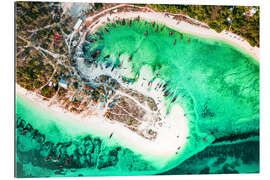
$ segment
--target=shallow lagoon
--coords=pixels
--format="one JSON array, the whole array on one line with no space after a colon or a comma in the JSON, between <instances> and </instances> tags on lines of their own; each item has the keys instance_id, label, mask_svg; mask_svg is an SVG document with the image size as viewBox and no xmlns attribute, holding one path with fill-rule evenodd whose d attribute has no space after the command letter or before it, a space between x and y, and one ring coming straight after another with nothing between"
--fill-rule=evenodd
<instances>
[{"instance_id":1,"label":"shallow lagoon","mask_svg":"<svg viewBox=\"0 0 270 180\"><path fill-rule=\"evenodd\" d=\"M154 174L169 170L176 166L180 166L184 167L185 163L194 162L191 160L184 161L189 158L194 158L199 151L205 150L209 151L214 144L237 144L239 140L253 138L249 143L255 144L255 151L259 148L258 144L259 118L259 63L254 59L237 48L222 41L204 38L182 33L182 40L180 33L166 27L161 31L162 24L158 26L158 32L155 32L158 24L152 25L153 24L141 20L132 23L131 26L118 24L113 28L109 23L108 32L104 32L104 26L97 30L102 33L103 40L99 40L95 43L85 43L84 48L86 57L98 49L102 52L97 61L102 63L106 61L114 64L118 64L119 60L127 62L132 54L132 59L128 63L132 70L131 72L123 74L125 78L136 81L136 75L140 73L141 67L147 65L151 70L150 74L154 74L159 73L159 78L169 83L168 87L178 97L175 103L179 103L184 110L189 121L190 135L189 140L184 151L180 154L176 154L175 158L162 170L151 169L151 162L144 162L139 155L135 155L131 150L118 150L122 152L128 151L124 157L128 159L135 159L139 166L145 167L133 175L146 174ZM53 119L51 115L41 117L28 115L34 106L17 98L17 107L16 111L17 115L29 123L42 134L46 135L46 140L52 141L53 139L59 142L77 141L79 132L75 138L60 124L53 125L47 128L47 126L40 126L41 123L46 122L48 118ZM124 159L121 163L117 163L106 169L97 170L96 168L87 170L80 168L74 172L71 171L67 166L65 176L78 176L78 171L85 172L81 175L104 175L109 174L124 166L118 165L124 163ZM25 165L21 159L18 164L23 167L24 171L36 169L47 169L48 164L40 165L36 164L37 167L32 167L33 162L30 157ZM58 170L50 169L46 175L46 171L42 174L37 170L32 172L32 176L62 176L64 175L54 173ZM130 170L120 172L112 175L131 175L137 168L135 162ZM255 157L251 172L258 172L259 161ZM202 159L215 160L209 152L209 158L205 157L205 152L204 157L198 156ZM170 109L172 97L167 97L168 110ZM17 157L25 157L20 148L17 152ZM238 172L242 173L249 172L246 168L238 168ZM172 174L185 174L185 172L178 170L174 170ZM224 171L212 170L208 173L227 173ZM110 147L104 146L104 152L109 152ZM20 133L17 133L17 143L20 143ZM80 137L87 136L84 131ZM32 141L31 138L26 139L22 138L26 141ZM91 38L97 38L97 35L92 35ZM145 38L145 31L149 32ZM110 54L110 58L103 59ZM237 158L241 156L229 155ZM170 31L174 33L169 37ZM228 148L236 148L233 145Z\"/></svg>"}]
</instances>

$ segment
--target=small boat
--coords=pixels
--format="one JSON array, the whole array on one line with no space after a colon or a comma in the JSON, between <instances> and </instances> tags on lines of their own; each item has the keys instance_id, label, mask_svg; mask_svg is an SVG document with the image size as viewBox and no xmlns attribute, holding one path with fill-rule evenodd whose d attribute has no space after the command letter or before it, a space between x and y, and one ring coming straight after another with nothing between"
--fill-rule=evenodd
<instances>
[{"instance_id":1,"label":"small boat","mask_svg":"<svg viewBox=\"0 0 270 180\"><path fill-rule=\"evenodd\" d=\"M96 32L94 33L98 36L101 36L102 34L98 32Z\"/></svg>"},{"instance_id":2,"label":"small boat","mask_svg":"<svg viewBox=\"0 0 270 180\"><path fill-rule=\"evenodd\" d=\"M163 96L165 96L165 97L169 95L170 95L170 93L168 89L164 94Z\"/></svg>"},{"instance_id":3,"label":"small boat","mask_svg":"<svg viewBox=\"0 0 270 180\"><path fill-rule=\"evenodd\" d=\"M109 66L110 68L111 63L107 63L105 67L107 69Z\"/></svg>"},{"instance_id":4,"label":"small boat","mask_svg":"<svg viewBox=\"0 0 270 180\"><path fill-rule=\"evenodd\" d=\"M132 54L129 58L129 62L130 62L132 58Z\"/></svg>"},{"instance_id":5,"label":"small boat","mask_svg":"<svg viewBox=\"0 0 270 180\"><path fill-rule=\"evenodd\" d=\"M169 38L172 34L172 33L171 31L169 34Z\"/></svg>"},{"instance_id":6,"label":"small boat","mask_svg":"<svg viewBox=\"0 0 270 180\"><path fill-rule=\"evenodd\" d=\"M183 38L183 35L181 33L180 35L180 40L184 39Z\"/></svg>"},{"instance_id":7,"label":"small boat","mask_svg":"<svg viewBox=\"0 0 270 180\"><path fill-rule=\"evenodd\" d=\"M163 89L164 88L168 85L168 81L167 83L163 85Z\"/></svg>"},{"instance_id":8,"label":"small boat","mask_svg":"<svg viewBox=\"0 0 270 180\"><path fill-rule=\"evenodd\" d=\"M146 38L148 34L146 30L145 35Z\"/></svg>"},{"instance_id":9,"label":"small boat","mask_svg":"<svg viewBox=\"0 0 270 180\"><path fill-rule=\"evenodd\" d=\"M190 43L190 40L188 40L188 43Z\"/></svg>"},{"instance_id":10,"label":"small boat","mask_svg":"<svg viewBox=\"0 0 270 180\"><path fill-rule=\"evenodd\" d=\"M57 165L56 168L58 169L63 167L61 164L59 165Z\"/></svg>"},{"instance_id":11,"label":"small boat","mask_svg":"<svg viewBox=\"0 0 270 180\"><path fill-rule=\"evenodd\" d=\"M175 96L171 102L174 103L177 98L177 96Z\"/></svg>"},{"instance_id":12,"label":"small boat","mask_svg":"<svg viewBox=\"0 0 270 180\"><path fill-rule=\"evenodd\" d=\"M155 30L156 33L158 30L158 26Z\"/></svg>"},{"instance_id":13,"label":"small boat","mask_svg":"<svg viewBox=\"0 0 270 180\"><path fill-rule=\"evenodd\" d=\"M111 72L114 70L115 66L113 66L111 70Z\"/></svg>"},{"instance_id":14,"label":"small boat","mask_svg":"<svg viewBox=\"0 0 270 180\"><path fill-rule=\"evenodd\" d=\"M27 129L23 129L25 130L21 131L21 134L25 134L27 131Z\"/></svg>"},{"instance_id":15,"label":"small boat","mask_svg":"<svg viewBox=\"0 0 270 180\"><path fill-rule=\"evenodd\" d=\"M52 159L52 156L49 156L44 160L48 161Z\"/></svg>"},{"instance_id":16,"label":"small boat","mask_svg":"<svg viewBox=\"0 0 270 180\"><path fill-rule=\"evenodd\" d=\"M111 139L113 135L113 133L111 133L109 137Z\"/></svg>"},{"instance_id":17,"label":"small boat","mask_svg":"<svg viewBox=\"0 0 270 180\"><path fill-rule=\"evenodd\" d=\"M128 26L132 25L131 24L131 20L129 20Z\"/></svg>"},{"instance_id":18,"label":"small boat","mask_svg":"<svg viewBox=\"0 0 270 180\"><path fill-rule=\"evenodd\" d=\"M152 27L154 28L155 27L155 23L152 23Z\"/></svg>"},{"instance_id":19,"label":"small boat","mask_svg":"<svg viewBox=\"0 0 270 180\"><path fill-rule=\"evenodd\" d=\"M174 40L174 47L176 43L176 40Z\"/></svg>"},{"instance_id":20,"label":"small boat","mask_svg":"<svg viewBox=\"0 0 270 180\"><path fill-rule=\"evenodd\" d=\"M72 160L73 156L72 154L66 161L66 162L64 163L69 164L70 161Z\"/></svg>"},{"instance_id":21,"label":"small boat","mask_svg":"<svg viewBox=\"0 0 270 180\"><path fill-rule=\"evenodd\" d=\"M207 136L203 139L204 142L205 140L206 142Z\"/></svg>"},{"instance_id":22,"label":"small boat","mask_svg":"<svg viewBox=\"0 0 270 180\"><path fill-rule=\"evenodd\" d=\"M167 97L169 94L164 94L163 96Z\"/></svg>"},{"instance_id":23,"label":"small boat","mask_svg":"<svg viewBox=\"0 0 270 180\"><path fill-rule=\"evenodd\" d=\"M99 40L103 40L104 39L100 36L99 35Z\"/></svg>"}]
</instances>

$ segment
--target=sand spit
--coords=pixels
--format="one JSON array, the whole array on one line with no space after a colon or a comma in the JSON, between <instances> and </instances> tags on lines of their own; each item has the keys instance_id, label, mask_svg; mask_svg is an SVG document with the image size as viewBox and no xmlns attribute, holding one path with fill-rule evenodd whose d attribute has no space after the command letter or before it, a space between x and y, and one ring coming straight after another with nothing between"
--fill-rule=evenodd
<instances>
[{"instance_id":1,"label":"sand spit","mask_svg":"<svg viewBox=\"0 0 270 180\"><path fill-rule=\"evenodd\" d=\"M188 124L187 120L184 115L184 112L181 107L177 104L173 106L170 114L165 115L164 123L162 127L156 129L158 134L156 140L150 140L146 139L125 127L121 124L117 122L110 122L103 117L103 113L100 113L96 116L87 117L83 117L83 115L69 112L62 108L57 104L49 106L49 102L45 100L40 96L35 93L30 92L16 84L16 94L23 96L25 98L41 108L42 108L56 114L58 117L62 117L67 120L67 123L71 121L73 122L79 123L84 129L89 127L89 134L95 135L104 138L108 139L111 133L113 133L113 138L109 140L119 144L122 146L130 149L136 153L141 154L144 159L153 162L153 164L160 168L164 166L175 156L176 152L180 154L182 150L186 143L188 134L189 133ZM162 91L148 92L144 86L140 86L144 83L146 87L146 83L140 80L131 86L138 88L137 90L145 94L151 94L157 97L162 97L158 95ZM163 99L159 98L159 107L161 107L161 111L164 113L166 108L164 104Z\"/></svg>"}]
</instances>

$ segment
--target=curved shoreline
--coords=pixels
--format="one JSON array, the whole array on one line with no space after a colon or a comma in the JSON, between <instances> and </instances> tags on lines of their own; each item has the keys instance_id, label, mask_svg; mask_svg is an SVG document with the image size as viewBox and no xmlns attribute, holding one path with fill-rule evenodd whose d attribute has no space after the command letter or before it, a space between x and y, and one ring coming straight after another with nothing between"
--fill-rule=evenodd
<instances>
[{"instance_id":1,"label":"curved shoreline","mask_svg":"<svg viewBox=\"0 0 270 180\"><path fill-rule=\"evenodd\" d=\"M239 48L250 55L259 62L259 47L253 47L245 40L242 37L231 32L223 31L219 33L212 29L207 29L203 27L197 26L184 21L180 21L176 20L169 16L165 15L165 13L155 12L118 12L111 14L105 14L99 18L88 27L88 30L95 32L98 28L100 26L109 22L108 19L109 17L110 21L115 21L119 19L134 19L138 17L148 21L155 22L162 24L166 26L174 29L178 31L203 37L215 39L224 41L232 45L237 48ZM201 23L203 26L207 24ZM89 21L89 17L86 22ZM198 20L193 20L196 21Z\"/></svg>"},{"instance_id":2,"label":"curved shoreline","mask_svg":"<svg viewBox=\"0 0 270 180\"><path fill-rule=\"evenodd\" d=\"M175 157L176 152L180 153L184 148L187 141L186 137L187 137L189 133L187 120L184 115L184 112L179 105L175 106L172 111L168 116L170 116L168 123L159 129L157 138L154 140L149 140L144 138L120 124L119 122L115 122L111 123L101 116L93 117L84 117L83 114L77 114L69 112L60 107L57 103L50 106L48 101L43 100L42 97L21 87L16 83L16 93L40 108L52 113L58 117L62 117L66 123L75 123L78 128L82 127L82 132L88 132L94 136L98 136L106 140L108 139L110 144L118 144L118 143L122 146L130 149L136 153L142 155L143 159L153 163L156 167L161 168L167 165L168 162ZM112 139L107 138L111 135L112 132L114 134ZM180 152L178 147L181 146Z\"/></svg>"}]
</instances>

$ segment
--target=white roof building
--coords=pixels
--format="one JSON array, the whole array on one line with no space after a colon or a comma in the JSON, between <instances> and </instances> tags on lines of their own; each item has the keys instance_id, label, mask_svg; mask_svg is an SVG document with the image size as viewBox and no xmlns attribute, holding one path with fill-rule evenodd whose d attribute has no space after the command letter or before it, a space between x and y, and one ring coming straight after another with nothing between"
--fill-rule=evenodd
<instances>
[{"instance_id":1,"label":"white roof building","mask_svg":"<svg viewBox=\"0 0 270 180\"><path fill-rule=\"evenodd\" d=\"M253 16L258 10L258 9L254 7L252 8L251 8L250 12L250 16Z\"/></svg>"},{"instance_id":2,"label":"white roof building","mask_svg":"<svg viewBox=\"0 0 270 180\"><path fill-rule=\"evenodd\" d=\"M168 14L169 18L173 19L175 17L173 15L169 15Z\"/></svg>"},{"instance_id":3,"label":"white roof building","mask_svg":"<svg viewBox=\"0 0 270 180\"><path fill-rule=\"evenodd\" d=\"M79 18L78 20L74 27L72 28L75 30L77 30L80 26L82 22L81 18L80 20Z\"/></svg>"},{"instance_id":4,"label":"white roof building","mask_svg":"<svg viewBox=\"0 0 270 180\"><path fill-rule=\"evenodd\" d=\"M227 17L226 19L230 24L232 21L233 20L229 17Z\"/></svg>"},{"instance_id":5,"label":"white roof building","mask_svg":"<svg viewBox=\"0 0 270 180\"><path fill-rule=\"evenodd\" d=\"M77 41L73 41L72 44L72 46L76 46L77 45Z\"/></svg>"},{"instance_id":6,"label":"white roof building","mask_svg":"<svg viewBox=\"0 0 270 180\"><path fill-rule=\"evenodd\" d=\"M67 89L67 85L68 85L66 81L61 79L59 83L59 86L65 88L63 89Z\"/></svg>"}]
</instances>

